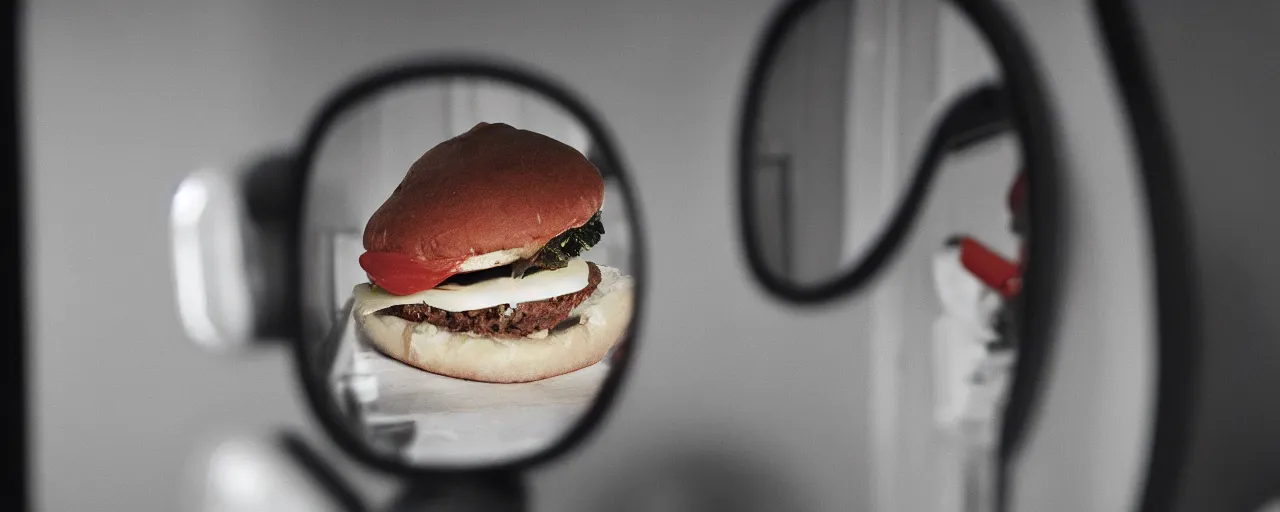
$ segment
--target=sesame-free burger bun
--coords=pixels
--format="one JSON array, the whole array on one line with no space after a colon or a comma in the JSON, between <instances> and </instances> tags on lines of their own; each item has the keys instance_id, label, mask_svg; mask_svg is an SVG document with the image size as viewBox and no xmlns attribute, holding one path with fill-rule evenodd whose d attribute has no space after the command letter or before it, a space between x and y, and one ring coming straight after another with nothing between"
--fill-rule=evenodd
<instances>
[{"instance_id":1,"label":"sesame-free burger bun","mask_svg":"<svg viewBox=\"0 0 1280 512\"><path fill-rule=\"evenodd\" d=\"M604 192L603 179L594 165L575 149L552 138L499 123L480 123L469 131L432 148L412 164L405 178L367 223L363 240L366 251L398 253L420 260L463 260L459 271L473 271L505 265L530 256L558 234L586 223L601 208Z\"/></svg>"}]
</instances>

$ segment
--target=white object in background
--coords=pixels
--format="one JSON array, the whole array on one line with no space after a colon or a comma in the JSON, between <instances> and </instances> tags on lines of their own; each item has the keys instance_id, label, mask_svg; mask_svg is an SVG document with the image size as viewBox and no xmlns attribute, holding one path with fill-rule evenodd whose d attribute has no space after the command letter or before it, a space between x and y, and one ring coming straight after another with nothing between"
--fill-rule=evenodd
<instances>
[{"instance_id":1,"label":"white object in background","mask_svg":"<svg viewBox=\"0 0 1280 512\"><path fill-rule=\"evenodd\" d=\"M1016 356L1011 349L998 352L987 354L981 360L973 373L974 381L963 412L963 421L993 423L1002 409L1010 384L1011 371ZM988 431L994 432L995 428Z\"/></svg>"},{"instance_id":2,"label":"white object in background","mask_svg":"<svg viewBox=\"0 0 1280 512\"><path fill-rule=\"evenodd\" d=\"M368 281L367 275L359 263L359 257L364 253L363 238L363 230L357 231L332 233L333 291L333 305L335 311L342 309L352 297L352 289L357 285Z\"/></svg>"},{"instance_id":3,"label":"white object in background","mask_svg":"<svg viewBox=\"0 0 1280 512\"><path fill-rule=\"evenodd\" d=\"M356 400L363 404L371 404L377 401L378 397L378 380L376 376L370 375L352 375L349 380L349 384Z\"/></svg>"},{"instance_id":4,"label":"white object in background","mask_svg":"<svg viewBox=\"0 0 1280 512\"><path fill-rule=\"evenodd\" d=\"M379 397L379 380L375 370L375 365L369 358L368 349L359 346L355 339L354 329L358 328L355 322L347 321L345 327L348 331L341 346L340 352L350 363L349 373L347 377L347 384L350 388L357 401L368 406L377 401Z\"/></svg>"},{"instance_id":5,"label":"white object in background","mask_svg":"<svg viewBox=\"0 0 1280 512\"><path fill-rule=\"evenodd\" d=\"M944 316L934 322L935 379L935 419L940 426L946 428L954 428L964 417L973 393L972 375L985 356L985 348L955 318Z\"/></svg>"},{"instance_id":6,"label":"white object in background","mask_svg":"<svg viewBox=\"0 0 1280 512\"><path fill-rule=\"evenodd\" d=\"M1002 299L961 266L958 249L949 248L934 256L933 269L935 286L944 312L934 323L933 334L935 373L935 419L943 428L954 428L966 416L975 392L975 383L973 378L987 357L986 344L997 339L998 334L992 327L992 322L1001 304Z\"/></svg>"},{"instance_id":7,"label":"white object in background","mask_svg":"<svg viewBox=\"0 0 1280 512\"><path fill-rule=\"evenodd\" d=\"M944 315L955 317L983 338L992 339L998 337L993 326L1003 300L996 292L990 289L961 264L959 248L948 248L935 255L933 264L934 285L942 307Z\"/></svg>"},{"instance_id":8,"label":"white object in background","mask_svg":"<svg viewBox=\"0 0 1280 512\"><path fill-rule=\"evenodd\" d=\"M253 311L246 268L249 263L246 258L242 229L243 209L240 194L230 176L213 169L201 169L182 181L172 199L170 215L171 248L178 309L187 335L205 348L221 352L234 350L250 343L252 339Z\"/></svg>"},{"instance_id":9,"label":"white object in background","mask_svg":"<svg viewBox=\"0 0 1280 512\"><path fill-rule=\"evenodd\" d=\"M336 325L344 330L343 339L351 338L352 323L345 308L352 300L351 290L356 284L367 282L367 277L357 260L363 252L362 232L330 232L332 243L333 314L342 316ZM357 401L364 403L374 402L377 398L377 378L371 374L367 364L362 364L358 356L358 350L355 343L339 343L329 377L335 393L340 395L344 390L350 390Z\"/></svg>"},{"instance_id":10,"label":"white object in background","mask_svg":"<svg viewBox=\"0 0 1280 512\"><path fill-rule=\"evenodd\" d=\"M275 445L265 440L245 436L226 439L194 459L199 490L195 493L199 498L193 509L203 512L319 512L342 510L326 498L327 494L302 470Z\"/></svg>"}]
</instances>

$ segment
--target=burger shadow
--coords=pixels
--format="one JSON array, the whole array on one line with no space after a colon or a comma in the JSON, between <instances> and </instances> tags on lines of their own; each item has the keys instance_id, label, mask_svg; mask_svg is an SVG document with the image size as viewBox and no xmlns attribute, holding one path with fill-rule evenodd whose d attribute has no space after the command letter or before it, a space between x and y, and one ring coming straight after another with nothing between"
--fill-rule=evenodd
<instances>
[{"instance_id":1,"label":"burger shadow","mask_svg":"<svg viewBox=\"0 0 1280 512\"><path fill-rule=\"evenodd\" d=\"M764 460L748 456L746 451L735 453L722 448L675 446L651 461L630 465L597 492L587 510L606 510L621 512L786 511L809 510L787 475Z\"/></svg>"}]
</instances>

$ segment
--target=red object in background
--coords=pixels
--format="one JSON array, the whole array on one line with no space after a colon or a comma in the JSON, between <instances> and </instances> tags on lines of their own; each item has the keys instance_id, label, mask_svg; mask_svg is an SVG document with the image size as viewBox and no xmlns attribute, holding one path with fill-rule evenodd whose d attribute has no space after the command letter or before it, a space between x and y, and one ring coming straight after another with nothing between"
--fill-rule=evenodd
<instances>
[{"instance_id":1,"label":"red object in background","mask_svg":"<svg viewBox=\"0 0 1280 512\"><path fill-rule=\"evenodd\" d=\"M1017 295L1021 286L1021 267L1018 263L1008 260L969 237L962 237L960 245L960 260L962 265L972 274L989 287L1000 293L1003 297L1008 298Z\"/></svg>"},{"instance_id":2,"label":"red object in background","mask_svg":"<svg viewBox=\"0 0 1280 512\"><path fill-rule=\"evenodd\" d=\"M1027 184L1025 172L1020 172L1010 190L1008 196L1008 207L1012 215L1017 216L1023 214L1022 209L1025 204L1025 200Z\"/></svg>"},{"instance_id":3,"label":"red object in background","mask_svg":"<svg viewBox=\"0 0 1280 512\"><path fill-rule=\"evenodd\" d=\"M963 237L960 241L960 258L962 266L986 285L1000 293L1006 299L1016 295L1020 292L1022 270L1020 262L1025 258L1025 244L1021 245L1018 261L1011 261L991 250L981 243L969 237ZM1025 214L1027 186L1026 172L1019 172L1007 195L1007 205L1012 216L1021 219Z\"/></svg>"}]
</instances>

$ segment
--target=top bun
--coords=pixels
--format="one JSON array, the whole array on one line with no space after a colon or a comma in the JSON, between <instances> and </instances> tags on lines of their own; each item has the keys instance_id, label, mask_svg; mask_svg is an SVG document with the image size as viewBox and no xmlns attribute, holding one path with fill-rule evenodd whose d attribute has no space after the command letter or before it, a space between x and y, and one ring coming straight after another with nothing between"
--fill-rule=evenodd
<instances>
[{"instance_id":1,"label":"top bun","mask_svg":"<svg viewBox=\"0 0 1280 512\"><path fill-rule=\"evenodd\" d=\"M421 260L465 258L459 271L472 271L504 265L531 256L550 240L567 230L584 224L602 207L604 182L597 168L577 150L547 136L501 124L480 123L467 132L435 146L413 163L402 182L369 220L364 231L364 248L369 251L399 253Z\"/></svg>"}]
</instances>

